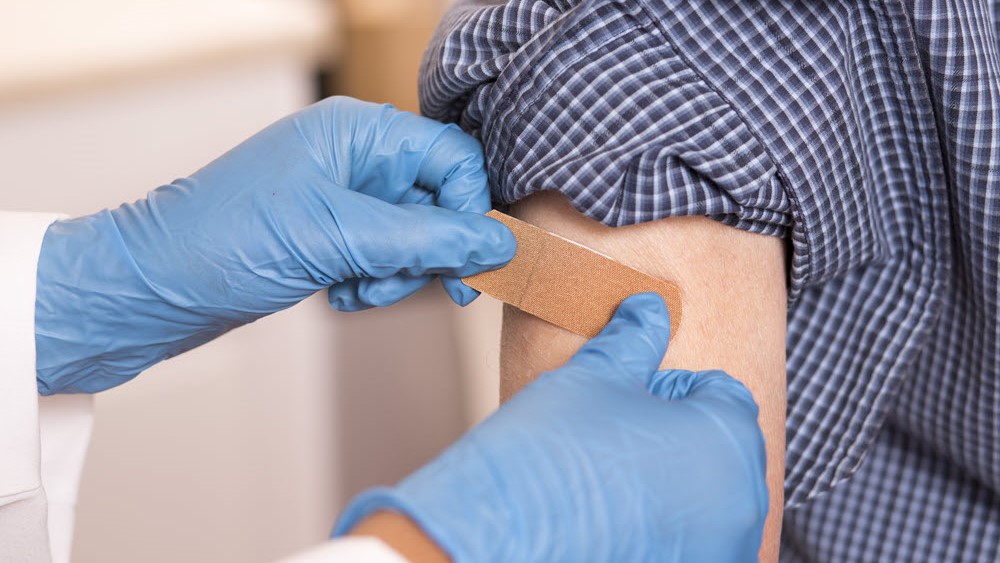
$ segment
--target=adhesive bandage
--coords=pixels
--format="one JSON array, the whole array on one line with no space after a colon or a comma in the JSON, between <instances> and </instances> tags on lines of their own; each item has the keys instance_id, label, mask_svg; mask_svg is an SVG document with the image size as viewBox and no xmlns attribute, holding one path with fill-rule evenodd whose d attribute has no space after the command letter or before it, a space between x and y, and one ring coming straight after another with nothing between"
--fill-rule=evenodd
<instances>
[{"instance_id":1,"label":"adhesive bandage","mask_svg":"<svg viewBox=\"0 0 1000 563\"><path fill-rule=\"evenodd\" d=\"M463 278L464 283L543 320L588 338L596 336L608 322L619 305L626 297L643 292L658 292L665 300L670 313L671 339L678 332L682 314L680 290L676 285L646 274L574 242L497 211L491 211L487 215L503 223L513 232L518 244L517 253L511 262L499 269Z\"/></svg>"}]
</instances>

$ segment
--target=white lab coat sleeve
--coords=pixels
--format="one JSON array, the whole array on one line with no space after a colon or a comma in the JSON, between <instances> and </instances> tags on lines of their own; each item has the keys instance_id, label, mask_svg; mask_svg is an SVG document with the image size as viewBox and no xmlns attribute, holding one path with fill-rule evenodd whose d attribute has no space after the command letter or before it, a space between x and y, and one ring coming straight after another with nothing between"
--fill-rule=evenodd
<instances>
[{"instance_id":1,"label":"white lab coat sleeve","mask_svg":"<svg viewBox=\"0 0 1000 563\"><path fill-rule=\"evenodd\" d=\"M283 559L276 563L345 563L349 562L370 563L409 563L406 559L376 538L363 536L352 536L332 540L318 546Z\"/></svg>"},{"instance_id":2,"label":"white lab coat sleeve","mask_svg":"<svg viewBox=\"0 0 1000 563\"><path fill-rule=\"evenodd\" d=\"M80 480L93 425L93 399L91 395L59 395L39 398L39 423L41 450L41 471L43 487L47 498L49 542L53 563L64 563L70 560L75 519L75 512Z\"/></svg>"},{"instance_id":3,"label":"white lab coat sleeve","mask_svg":"<svg viewBox=\"0 0 1000 563\"><path fill-rule=\"evenodd\" d=\"M37 263L43 237L48 225L60 217L52 214L0 212L0 562L69 561L75 500L92 418L90 396L81 396L39 399L36 382L34 314Z\"/></svg>"}]
</instances>

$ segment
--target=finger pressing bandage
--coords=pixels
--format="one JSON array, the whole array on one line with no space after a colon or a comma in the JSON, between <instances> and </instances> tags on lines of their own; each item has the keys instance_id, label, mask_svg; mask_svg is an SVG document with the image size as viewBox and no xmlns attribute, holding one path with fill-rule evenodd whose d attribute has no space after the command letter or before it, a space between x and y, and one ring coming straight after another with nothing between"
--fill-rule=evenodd
<instances>
[{"instance_id":1,"label":"finger pressing bandage","mask_svg":"<svg viewBox=\"0 0 1000 563\"><path fill-rule=\"evenodd\" d=\"M487 215L503 223L513 232L518 244L515 258L503 268L463 278L465 284L537 317L570 331L590 338L596 336L609 321L617 308L625 298L638 293L655 292L663 297L670 312L671 338L678 332L682 315L680 290L676 285L646 274L581 245L497 211L491 211Z\"/></svg>"}]
</instances>

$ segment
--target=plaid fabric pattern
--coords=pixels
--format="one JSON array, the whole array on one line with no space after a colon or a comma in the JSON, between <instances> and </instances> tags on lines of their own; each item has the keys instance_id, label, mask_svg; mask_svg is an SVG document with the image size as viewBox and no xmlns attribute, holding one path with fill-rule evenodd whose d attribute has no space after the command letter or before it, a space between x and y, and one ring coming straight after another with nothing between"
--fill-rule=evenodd
<instances>
[{"instance_id":1,"label":"plaid fabric pattern","mask_svg":"<svg viewBox=\"0 0 1000 563\"><path fill-rule=\"evenodd\" d=\"M868 2L628 0L482 0L459 3L442 22L426 54L421 77L421 107L430 117L457 122L483 140L496 201L508 204L538 190L559 189L584 214L610 225L625 225L674 216L706 215L743 230L789 238L792 248L788 326L788 429L784 561L1000 561L1000 414L998 300L1000 296L1000 80L1000 7L983 1L873 0Z\"/></svg>"}]
</instances>

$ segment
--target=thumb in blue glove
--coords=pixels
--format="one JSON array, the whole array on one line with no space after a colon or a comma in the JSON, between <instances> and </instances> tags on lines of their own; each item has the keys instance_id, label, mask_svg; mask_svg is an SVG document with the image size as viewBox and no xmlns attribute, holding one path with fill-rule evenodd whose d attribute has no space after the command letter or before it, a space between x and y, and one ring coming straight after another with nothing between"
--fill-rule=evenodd
<instances>
[{"instance_id":1,"label":"thumb in blue glove","mask_svg":"<svg viewBox=\"0 0 1000 563\"><path fill-rule=\"evenodd\" d=\"M708 561L717 562L756 561L767 507L764 444L756 419L758 410L747 388L723 372L655 371L666 350L669 333L668 312L660 296L645 294L626 299L604 331L585 345L563 368L544 374L436 459L394 487L371 490L350 503L334 531L341 535L374 511L389 510L406 514L457 561Z\"/></svg>"}]
</instances>

